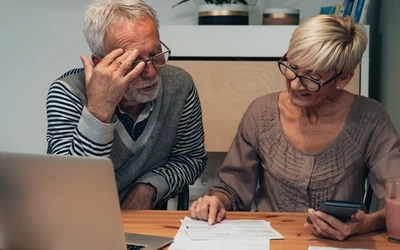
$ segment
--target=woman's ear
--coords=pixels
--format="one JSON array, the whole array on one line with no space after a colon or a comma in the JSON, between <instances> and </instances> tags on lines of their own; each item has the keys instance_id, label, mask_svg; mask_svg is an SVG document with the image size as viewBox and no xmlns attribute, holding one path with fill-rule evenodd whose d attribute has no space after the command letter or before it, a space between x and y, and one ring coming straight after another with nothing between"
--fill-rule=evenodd
<instances>
[{"instance_id":1,"label":"woman's ear","mask_svg":"<svg viewBox=\"0 0 400 250\"><path fill-rule=\"evenodd\" d=\"M337 88L338 89L342 89L346 87L349 83L353 77L355 73L354 71L351 72L345 75L343 75L339 78L340 80L336 82Z\"/></svg>"}]
</instances>

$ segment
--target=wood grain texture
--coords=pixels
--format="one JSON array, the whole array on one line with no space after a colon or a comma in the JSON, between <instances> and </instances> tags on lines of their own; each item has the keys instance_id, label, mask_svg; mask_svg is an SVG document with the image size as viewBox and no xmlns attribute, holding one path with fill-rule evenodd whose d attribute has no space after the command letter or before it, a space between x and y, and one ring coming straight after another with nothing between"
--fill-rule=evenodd
<instances>
[{"instance_id":1,"label":"wood grain texture","mask_svg":"<svg viewBox=\"0 0 400 250\"><path fill-rule=\"evenodd\" d=\"M271 240L270 247L271 250L286 250L290 249L303 250L307 250L309 246L326 246L342 248L358 248L382 250L391 250L400 249L400 245L392 243L388 241L386 232L375 232L367 234L354 236L349 238L342 242L334 241L336 240L321 239L317 238L309 233L307 229L303 227L307 213L276 213L254 212L227 212L227 219L235 220L238 219L247 219L264 220L270 222L272 227L284 236L284 240ZM180 220L186 216L190 216L189 211L155 211L148 210L146 211L123 211L122 216L125 232L145 234L169 237L174 237L181 225Z\"/></svg>"},{"instance_id":2,"label":"wood grain texture","mask_svg":"<svg viewBox=\"0 0 400 250\"><path fill-rule=\"evenodd\" d=\"M267 61L174 61L168 61L168 64L174 65L183 68L191 74L198 90L200 98L203 114L203 120L205 132L205 146L207 152L227 152L237 131L237 127L244 113L251 102L258 97L264 95L271 93L285 90L285 80L278 68L277 62ZM355 76L346 89L353 93L359 94L360 89L360 72L358 67Z\"/></svg>"}]
</instances>

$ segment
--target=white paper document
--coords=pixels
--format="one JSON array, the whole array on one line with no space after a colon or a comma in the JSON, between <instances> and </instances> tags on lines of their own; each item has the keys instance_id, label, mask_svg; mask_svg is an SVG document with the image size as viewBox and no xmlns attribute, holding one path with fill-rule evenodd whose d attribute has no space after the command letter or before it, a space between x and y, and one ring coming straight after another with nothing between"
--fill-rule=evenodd
<instances>
[{"instance_id":1,"label":"white paper document","mask_svg":"<svg viewBox=\"0 0 400 250\"><path fill-rule=\"evenodd\" d=\"M333 247L317 246L309 246L308 250L370 250L372 249L368 249L354 248L337 248Z\"/></svg>"},{"instance_id":2,"label":"white paper document","mask_svg":"<svg viewBox=\"0 0 400 250\"><path fill-rule=\"evenodd\" d=\"M269 222L261 220L225 220L220 223L209 226L207 222L193 219L187 217L183 220L181 220L182 224L169 248L171 250L181 250L185 249L196 250L201 250L205 249L210 250L240 249L253 250L269 250L270 246L270 239L283 239L283 236L271 227Z\"/></svg>"},{"instance_id":3,"label":"white paper document","mask_svg":"<svg viewBox=\"0 0 400 250\"><path fill-rule=\"evenodd\" d=\"M259 238L276 239L283 239L283 236L271 227L269 222L262 220L224 220L221 222L210 226L206 221L197 220L189 218L185 218L181 222L188 236L192 240L199 240L222 239L255 239Z\"/></svg>"},{"instance_id":4,"label":"white paper document","mask_svg":"<svg viewBox=\"0 0 400 250\"><path fill-rule=\"evenodd\" d=\"M250 240L231 240L233 239L225 240L211 240L193 241L189 239L182 225L176 235L172 243L169 248L169 250L205 250L203 249L212 250L236 250L234 249L241 250L245 249L248 250L270 250L270 239Z\"/></svg>"}]
</instances>

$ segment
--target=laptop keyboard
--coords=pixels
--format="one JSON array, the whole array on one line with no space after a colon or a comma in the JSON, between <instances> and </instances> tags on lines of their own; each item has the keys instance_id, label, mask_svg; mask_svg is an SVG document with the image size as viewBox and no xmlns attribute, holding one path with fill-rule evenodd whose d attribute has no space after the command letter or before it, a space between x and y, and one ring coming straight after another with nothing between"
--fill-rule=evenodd
<instances>
[{"instance_id":1,"label":"laptop keyboard","mask_svg":"<svg viewBox=\"0 0 400 250\"><path fill-rule=\"evenodd\" d=\"M142 245L128 244L127 245L127 250L139 250L144 248L146 247Z\"/></svg>"}]
</instances>

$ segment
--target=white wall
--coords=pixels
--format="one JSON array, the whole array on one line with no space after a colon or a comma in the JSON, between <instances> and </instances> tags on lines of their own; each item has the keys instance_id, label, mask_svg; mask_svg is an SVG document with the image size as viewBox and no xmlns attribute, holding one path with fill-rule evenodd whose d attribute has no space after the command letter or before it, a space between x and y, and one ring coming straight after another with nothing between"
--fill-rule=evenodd
<instances>
[{"instance_id":1,"label":"white wall","mask_svg":"<svg viewBox=\"0 0 400 250\"><path fill-rule=\"evenodd\" d=\"M46 118L45 101L48 88L52 81L69 69L81 67L80 54L90 55L82 33L82 29L84 13L90 0L14 0L1 2L0 15L1 20L0 24L1 36L0 42L1 54L0 67L1 71L0 112L1 117L0 138L0 151L7 151L37 153L45 153L46 149L45 135L47 122ZM155 8L158 13L161 25L180 24L184 25L197 24L197 8L204 1L198 0L193 0L172 9L172 6L180 0L146 0L146 2ZM339 0L305 0L301 1L291 0L258 0L257 6L251 8L250 20L251 24L261 24L263 9L273 7L301 8L301 19L318 13L320 6L330 5L343 2Z\"/></svg>"},{"instance_id":2,"label":"white wall","mask_svg":"<svg viewBox=\"0 0 400 250\"><path fill-rule=\"evenodd\" d=\"M69 69L80 66L79 53L89 53L82 34L82 20L87 3L83 0L70 0L66 1L60 0L16 0L14 1L2 1L0 11L0 23L1 37L0 42L1 54L0 67L1 71L0 112L1 116L0 139L0 151L8 151L38 153L46 153L46 142L45 138L46 124L45 102L48 87L53 80Z\"/></svg>"},{"instance_id":3,"label":"white wall","mask_svg":"<svg viewBox=\"0 0 400 250\"><path fill-rule=\"evenodd\" d=\"M252 25L262 25L262 20L263 10L266 8L291 8L300 9L300 20L303 20L313 15L318 14L321 6L325 6L338 4L342 4L343 0L257 0L247 0L251 4L256 3L256 5L250 5L249 22ZM162 24L166 25L193 24L197 24L197 11L199 5L206 3L202 0L193 0L172 8L172 6L181 0L144 0L149 4L154 7L158 14L160 20Z\"/></svg>"}]
</instances>

